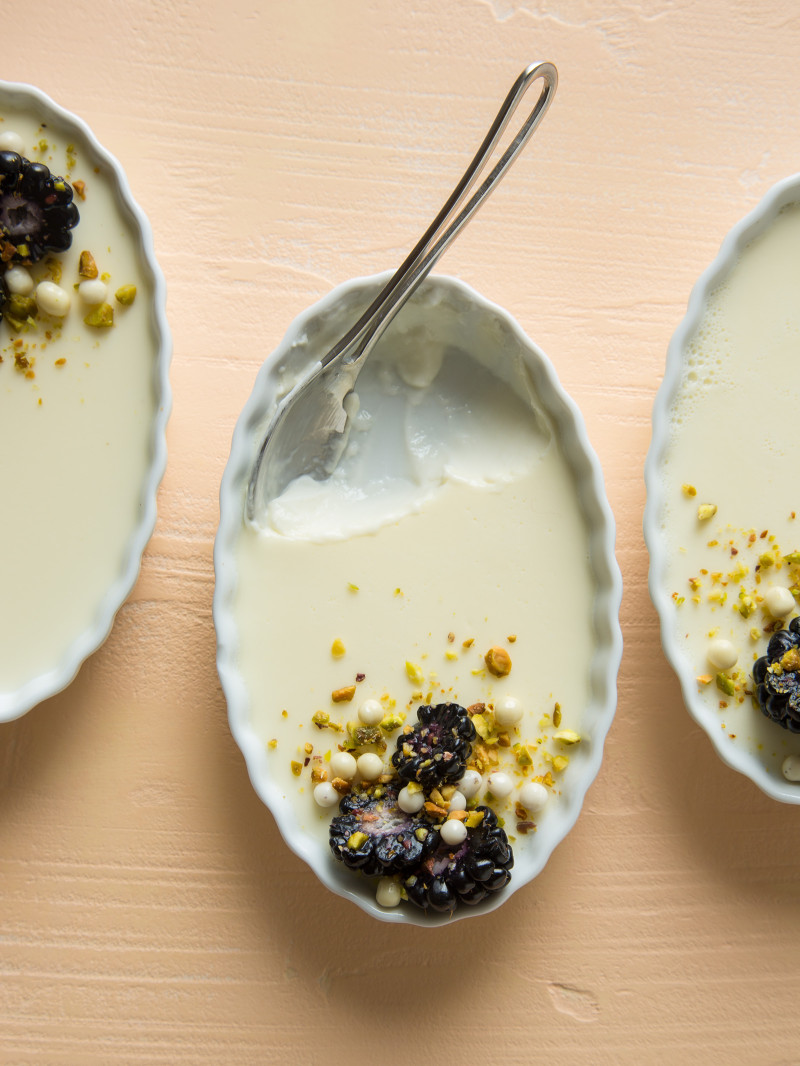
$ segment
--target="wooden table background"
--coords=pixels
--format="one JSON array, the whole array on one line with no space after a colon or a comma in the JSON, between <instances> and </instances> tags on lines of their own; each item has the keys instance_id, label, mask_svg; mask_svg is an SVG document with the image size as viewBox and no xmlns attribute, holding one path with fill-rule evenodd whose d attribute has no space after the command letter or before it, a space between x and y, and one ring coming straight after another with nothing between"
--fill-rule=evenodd
<instances>
[{"instance_id":1,"label":"wooden table background","mask_svg":"<svg viewBox=\"0 0 800 1066\"><path fill-rule=\"evenodd\" d=\"M375 1063L739 1063L787 1066L800 1062L799 808L776 804L720 762L687 713L664 655L646 587L647 557L641 531L650 412L670 337L683 314L690 289L729 229L778 180L799 169L800 10L794 0L551 0L184 0L15 4L2 14L2 77L36 84L86 120L123 165L152 226L169 293L174 403L158 523L136 587L104 647L87 662L69 689L0 730L0 1064ZM449 192L518 71L537 58L555 61L562 80L552 110L507 181L440 265L506 307L548 354L584 414L617 519L625 641L618 709L602 768L577 825L536 881L492 915L435 931L386 926L329 893L288 849L253 791L231 736L215 667L212 547L218 516L217 493L234 424L259 366L297 313L345 278L395 266Z\"/></svg>"}]
</instances>

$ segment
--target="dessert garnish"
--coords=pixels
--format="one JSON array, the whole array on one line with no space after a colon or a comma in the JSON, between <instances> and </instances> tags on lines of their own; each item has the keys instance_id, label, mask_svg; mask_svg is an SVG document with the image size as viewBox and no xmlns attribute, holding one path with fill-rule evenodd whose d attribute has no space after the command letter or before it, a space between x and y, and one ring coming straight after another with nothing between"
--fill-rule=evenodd
<instances>
[{"instance_id":1,"label":"dessert garnish","mask_svg":"<svg viewBox=\"0 0 800 1066\"><path fill-rule=\"evenodd\" d=\"M392 764L403 781L416 782L427 790L460 779L464 774L476 735L476 729L468 712L456 703L445 703L433 706L425 705L419 707L417 713L418 725L407 726L397 740L397 749L392 756Z\"/></svg>"},{"instance_id":2,"label":"dessert garnish","mask_svg":"<svg viewBox=\"0 0 800 1066\"><path fill-rule=\"evenodd\" d=\"M794 617L787 628L774 633L770 639L766 654L755 661L753 668L753 679L756 687L755 698L764 715L791 732L800 734L800 617Z\"/></svg>"},{"instance_id":3,"label":"dessert garnish","mask_svg":"<svg viewBox=\"0 0 800 1066\"><path fill-rule=\"evenodd\" d=\"M339 804L339 814L332 819L330 830L330 844L333 854L349 868L371 875L387 875L402 872L417 864L432 852L439 839L439 833L425 812L415 816L404 811L397 805L398 789L396 782L366 786L344 796Z\"/></svg>"},{"instance_id":4,"label":"dessert garnish","mask_svg":"<svg viewBox=\"0 0 800 1066\"><path fill-rule=\"evenodd\" d=\"M498 824L496 815L489 807L481 805L468 815L464 823L466 830L461 843L453 845L441 840L435 851L401 882L409 900L424 910L431 909L452 914L458 904L475 905L506 886L509 882L513 865L513 853L505 832Z\"/></svg>"},{"instance_id":5,"label":"dessert garnish","mask_svg":"<svg viewBox=\"0 0 800 1066\"><path fill-rule=\"evenodd\" d=\"M79 221L79 212L73 201L73 189L64 178L51 175L49 168L44 163L34 162L12 151L0 151L0 257L4 263L15 262L37 263L48 252L64 252L71 246L72 230Z\"/></svg>"}]
</instances>

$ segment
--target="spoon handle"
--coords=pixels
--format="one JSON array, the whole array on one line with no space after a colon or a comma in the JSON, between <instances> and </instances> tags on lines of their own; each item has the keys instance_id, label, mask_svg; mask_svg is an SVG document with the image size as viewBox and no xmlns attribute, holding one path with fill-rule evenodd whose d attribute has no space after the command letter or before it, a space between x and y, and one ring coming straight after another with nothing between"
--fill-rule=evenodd
<instances>
[{"instance_id":1,"label":"spoon handle","mask_svg":"<svg viewBox=\"0 0 800 1066\"><path fill-rule=\"evenodd\" d=\"M557 86L557 69L548 61L527 66L514 83L475 156L443 206L421 238L379 294L356 323L321 361L323 368L338 358L349 364L363 361L396 314L453 240L497 185L515 160L539 124L551 102ZM457 214L457 210L487 167L499 140L530 85L541 78L543 85L534 108L492 170Z\"/></svg>"},{"instance_id":2,"label":"spoon handle","mask_svg":"<svg viewBox=\"0 0 800 1066\"><path fill-rule=\"evenodd\" d=\"M470 218L499 182L535 130L550 103L558 81L554 65L544 62L528 66L516 80L469 167L427 230L361 318L314 367L308 377L286 395L278 407L259 449L247 489L246 512L248 519L258 525L265 513L268 503L283 491L293 478L308 472L317 477L328 476L336 465L347 443L349 419L343 402L353 387L361 365L387 326ZM529 86L540 78L544 85L531 113L487 176L475 188L512 116Z\"/></svg>"}]
</instances>

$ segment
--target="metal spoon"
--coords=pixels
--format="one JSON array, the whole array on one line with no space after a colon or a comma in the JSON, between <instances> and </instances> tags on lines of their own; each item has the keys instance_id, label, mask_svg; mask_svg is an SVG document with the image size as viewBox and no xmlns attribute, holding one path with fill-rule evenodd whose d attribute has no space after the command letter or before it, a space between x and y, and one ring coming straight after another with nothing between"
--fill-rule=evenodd
<instances>
[{"instance_id":1,"label":"metal spoon","mask_svg":"<svg viewBox=\"0 0 800 1066\"><path fill-rule=\"evenodd\" d=\"M246 519L259 526L264 525L269 502L282 493L293 479L305 473L320 481L332 474L346 446L349 430L348 398L352 394L359 371L380 336L455 237L497 185L536 129L551 101L557 86L557 70L550 62L529 65L516 80L477 153L450 196L412 251L354 326L342 338L285 397L276 410L260 446L248 486L246 502ZM486 166L502 134L528 87L539 78L544 83L534 108L495 166L459 212L454 214Z\"/></svg>"}]
</instances>

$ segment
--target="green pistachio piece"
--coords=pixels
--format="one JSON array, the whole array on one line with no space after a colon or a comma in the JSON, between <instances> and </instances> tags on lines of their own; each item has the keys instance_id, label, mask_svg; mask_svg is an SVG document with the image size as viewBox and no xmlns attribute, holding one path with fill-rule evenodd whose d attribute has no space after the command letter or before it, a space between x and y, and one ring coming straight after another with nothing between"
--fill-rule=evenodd
<instances>
[{"instance_id":1,"label":"green pistachio piece","mask_svg":"<svg viewBox=\"0 0 800 1066\"><path fill-rule=\"evenodd\" d=\"M121 305L130 306L134 302L137 291L136 286L132 284L126 284L117 289L115 293L115 298Z\"/></svg>"}]
</instances>

